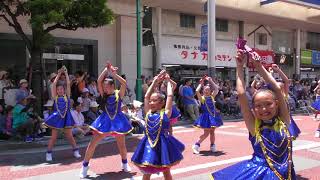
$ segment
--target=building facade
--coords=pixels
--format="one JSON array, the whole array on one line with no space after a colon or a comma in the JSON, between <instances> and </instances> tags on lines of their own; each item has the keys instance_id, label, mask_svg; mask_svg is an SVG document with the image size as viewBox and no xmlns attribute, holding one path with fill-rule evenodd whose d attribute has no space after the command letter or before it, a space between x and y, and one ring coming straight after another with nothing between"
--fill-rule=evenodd
<instances>
[{"instance_id":1,"label":"building facade","mask_svg":"<svg viewBox=\"0 0 320 180\"><path fill-rule=\"evenodd\" d=\"M298 76L302 78L314 78L320 74L320 40L320 13L319 6L307 6L303 4L293 4L282 1L275 1L271 3L264 3L260 0L216 0L216 47L215 58L210 60L217 70L216 76L225 79L234 80L236 63L234 57L236 53L235 41L240 35L248 41L248 45L257 49L263 55L263 59L268 63L280 63L281 58L286 60L281 65L289 77ZM147 77L153 75L158 68L166 67L176 78L187 77L200 77L207 72L208 57L206 52L200 52L201 26L207 23L207 16L204 10L205 0L142 0L143 6L148 10L143 12L143 26L142 73ZM108 0L108 5L114 12L116 20L113 24L93 29L80 29L76 31L56 30L51 33L55 38L54 46L46 49L44 57L47 72L53 72L62 65L66 65L72 73L78 70L87 71L94 76L98 75L105 66L106 62L110 61L120 68L120 72L126 74L130 88L134 89L136 78L136 48L136 31L135 0ZM0 69L12 69L22 76L28 60L28 53L23 43L12 28L8 26L4 20L0 19ZM31 32L28 23L28 19L19 19L27 35ZM249 68L249 73L254 74L254 70Z\"/></svg>"}]
</instances>

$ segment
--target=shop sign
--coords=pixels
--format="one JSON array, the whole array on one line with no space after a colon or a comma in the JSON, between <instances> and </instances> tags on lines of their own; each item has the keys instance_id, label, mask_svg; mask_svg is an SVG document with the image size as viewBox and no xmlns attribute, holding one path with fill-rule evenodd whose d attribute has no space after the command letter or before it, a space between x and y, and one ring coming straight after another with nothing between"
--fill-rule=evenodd
<instances>
[{"instance_id":1,"label":"shop sign","mask_svg":"<svg viewBox=\"0 0 320 180\"><path fill-rule=\"evenodd\" d=\"M43 53L43 59L49 59L64 60L84 60L84 55L76 54L66 54L50 53Z\"/></svg>"},{"instance_id":2,"label":"shop sign","mask_svg":"<svg viewBox=\"0 0 320 180\"><path fill-rule=\"evenodd\" d=\"M200 42L200 38L191 38L183 37L185 38L177 37L163 37L162 44L163 44L162 48L161 59L161 64L197 65L207 66L208 60L208 55L207 51L201 51L199 46ZM236 54L236 48L233 41L228 41L216 40L216 49L215 64L216 66L231 67L236 67L236 62L234 57Z\"/></svg>"},{"instance_id":3,"label":"shop sign","mask_svg":"<svg viewBox=\"0 0 320 180\"><path fill-rule=\"evenodd\" d=\"M301 50L301 64L306 65L311 65L312 63L312 51L310 50Z\"/></svg>"},{"instance_id":4,"label":"shop sign","mask_svg":"<svg viewBox=\"0 0 320 180\"><path fill-rule=\"evenodd\" d=\"M262 65L267 68L268 68L273 64L275 63L275 55L273 51L264 50L254 49L260 56L261 57ZM254 67L253 63L249 62L247 63L249 64L247 64L249 68L254 69Z\"/></svg>"},{"instance_id":5,"label":"shop sign","mask_svg":"<svg viewBox=\"0 0 320 180\"><path fill-rule=\"evenodd\" d=\"M312 64L315 65L320 65L320 51L314 51L313 49L312 54Z\"/></svg>"}]
</instances>

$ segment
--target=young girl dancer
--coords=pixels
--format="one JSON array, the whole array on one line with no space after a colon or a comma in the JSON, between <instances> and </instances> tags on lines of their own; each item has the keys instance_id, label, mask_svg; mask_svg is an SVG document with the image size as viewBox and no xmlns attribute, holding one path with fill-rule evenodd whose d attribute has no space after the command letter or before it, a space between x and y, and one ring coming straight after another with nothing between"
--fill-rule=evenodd
<instances>
[{"instance_id":1,"label":"young girl dancer","mask_svg":"<svg viewBox=\"0 0 320 180\"><path fill-rule=\"evenodd\" d=\"M198 154L199 154L200 143L201 144L210 134L210 143L211 143L210 147L212 152L216 152L215 137L215 128L220 126L224 124L223 123L219 113L217 111L215 107L215 104L214 97L218 94L219 90L219 86L214 83L211 77L207 77L205 76L200 80L200 84L198 86L196 90L196 94L201 103L201 107L202 113L199 117L194 123L194 127L200 128L204 130L203 136L202 134L197 141L192 147L193 153ZM205 85L204 84L204 80L208 80L209 84ZM200 94L200 91L203 86L203 95ZM213 91L211 90L214 89Z\"/></svg>"},{"instance_id":2,"label":"young girl dancer","mask_svg":"<svg viewBox=\"0 0 320 180\"><path fill-rule=\"evenodd\" d=\"M181 115L180 111L177 107L175 102L173 101L172 109L171 113L170 122L169 134L172 135L173 135L173 130L172 126L176 123L177 123L178 119ZM165 94L166 96L167 92L167 81L163 81L165 82L161 83L160 88L161 93ZM171 77L168 74L164 75L168 78L166 78L172 85L173 91L174 91L177 85L177 83L170 78L167 77Z\"/></svg>"},{"instance_id":3,"label":"young girl dancer","mask_svg":"<svg viewBox=\"0 0 320 180\"><path fill-rule=\"evenodd\" d=\"M287 77L279 67L278 65L274 64L272 64L272 71L276 73L278 73L282 80L282 82L278 82L278 83L281 88L283 94L288 105L289 106L288 98L289 94L289 79ZM290 112L290 120L289 131L291 135L294 139L298 137L301 132L299 128L293 119L293 118Z\"/></svg>"},{"instance_id":4,"label":"young girl dancer","mask_svg":"<svg viewBox=\"0 0 320 180\"><path fill-rule=\"evenodd\" d=\"M66 137L72 146L73 150L73 153L76 158L80 158L81 156L78 149L75 141L72 134L72 129L75 123L72 117L70 110L70 82L67 70L64 66L58 70L58 74L55 79L51 87L52 100L54 98L54 112L45 120L44 124L50 128L51 128L52 134L50 139L48 145L46 156L46 161L52 161L52 150L57 138L58 134L58 129L63 129ZM58 80L63 73L66 77L66 91L63 84L57 84Z\"/></svg>"},{"instance_id":5,"label":"young girl dancer","mask_svg":"<svg viewBox=\"0 0 320 180\"><path fill-rule=\"evenodd\" d=\"M146 124L145 129L145 136L140 142L132 157L132 162L144 173L143 180L149 180L152 174L156 173L163 172L165 180L172 180L172 176L170 170L171 167L179 163L183 159L182 152L184 149L184 145L168 133L169 129L170 123L169 117L171 116L172 106L172 102L173 94L172 85L170 81L168 81L167 88L167 97L165 102L165 96L159 92L155 91L155 87L162 81L164 77L165 71L161 71L160 74L155 77L151 85L148 89L145 96L144 105L145 112L147 113L145 118Z\"/></svg>"},{"instance_id":6,"label":"young girl dancer","mask_svg":"<svg viewBox=\"0 0 320 180\"><path fill-rule=\"evenodd\" d=\"M315 112L315 119L317 119L317 116L320 112L320 81L319 79L317 87L314 90L314 91L316 94L316 98L315 102L312 103L311 107ZM320 124L319 122L318 128L315 133L315 137L320 137Z\"/></svg>"},{"instance_id":7,"label":"young girl dancer","mask_svg":"<svg viewBox=\"0 0 320 180\"><path fill-rule=\"evenodd\" d=\"M91 141L88 146L83 163L82 169L80 175L81 178L86 178L89 167L89 162L93 155L96 147L99 142L104 138L109 135L111 135L115 137L122 161L122 169L126 172L132 171L127 161L127 151L125 143L125 134L130 133L133 129L129 121L126 117L121 111L121 105L126 89L126 81L120 76L116 72L117 68L112 66L113 65L109 64L107 66L100 75L98 79L98 90L100 94L100 106L104 112L91 124L90 128L94 131L94 135ZM115 90L115 85L113 79L105 78L108 72L110 73L115 80L119 81L121 85L119 90Z\"/></svg>"},{"instance_id":8,"label":"young girl dancer","mask_svg":"<svg viewBox=\"0 0 320 180\"><path fill-rule=\"evenodd\" d=\"M212 174L212 177L217 180L222 179L238 180L259 179L278 179L282 180L287 179L296 179L295 173L292 160L292 142L288 127L290 123L290 116L287 104L285 100L280 87L271 75L261 64L259 55L254 52L250 52L250 58L258 72L271 86L273 91L266 89L262 89L256 92L253 97L253 110L249 109L248 104L248 99L245 93L245 85L243 69L245 62L242 50L238 50L237 63L237 87L238 95L245 123L249 132L249 136L254 152L251 160L244 161L223 169Z\"/></svg>"}]
</instances>

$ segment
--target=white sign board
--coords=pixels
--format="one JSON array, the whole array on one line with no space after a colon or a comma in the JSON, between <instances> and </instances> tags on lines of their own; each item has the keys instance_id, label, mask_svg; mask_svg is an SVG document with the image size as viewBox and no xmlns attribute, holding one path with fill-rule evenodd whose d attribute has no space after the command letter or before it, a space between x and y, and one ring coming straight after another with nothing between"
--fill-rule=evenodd
<instances>
[{"instance_id":1,"label":"white sign board","mask_svg":"<svg viewBox=\"0 0 320 180\"><path fill-rule=\"evenodd\" d=\"M84 55L76 54L66 54L50 53L43 53L43 59L50 59L65 60L84 60Z\"/></svg>"},{"instance_id":2,"label":"white sign board","mask_svg":"<svg viewBox=\"0 0 320 180\"><path fill-rule=\"evenodd\" d=\"M196 65L207 66L208 56L207 52L200 52L200 38L181 37L163 36L161 43L162 44L161 49L162 49L161 54L161 60L160 64L169 64L190 65ZM236 54L236 48L235 43L231 41L227 41L217 40L216 43L216 49L215 66L224 67L236 67L236 62L234 57Z\"/></svg>"}]
</instances>

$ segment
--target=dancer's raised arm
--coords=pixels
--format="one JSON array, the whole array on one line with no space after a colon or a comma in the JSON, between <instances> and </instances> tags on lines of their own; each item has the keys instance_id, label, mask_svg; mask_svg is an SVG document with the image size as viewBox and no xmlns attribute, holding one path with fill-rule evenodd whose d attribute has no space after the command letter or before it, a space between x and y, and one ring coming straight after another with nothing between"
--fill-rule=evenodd
<instances>
[{"instance_id":1,"label":"dancer's raised arm","mask_svg":"<svg viewBox=\"0 0 320 180\"><path fill-rule=\"evenodd\" d=\"M255 134L255 119L249 106L248 105L248 99L246 95L244 76L243 69L245 62L246 57L242 51L240 50L239 49L236 58L237 65L236 78L236 87L238 95L240 105L244 120L247 128L249 132L253 135Z\"/></svg>"}]
</instances>

